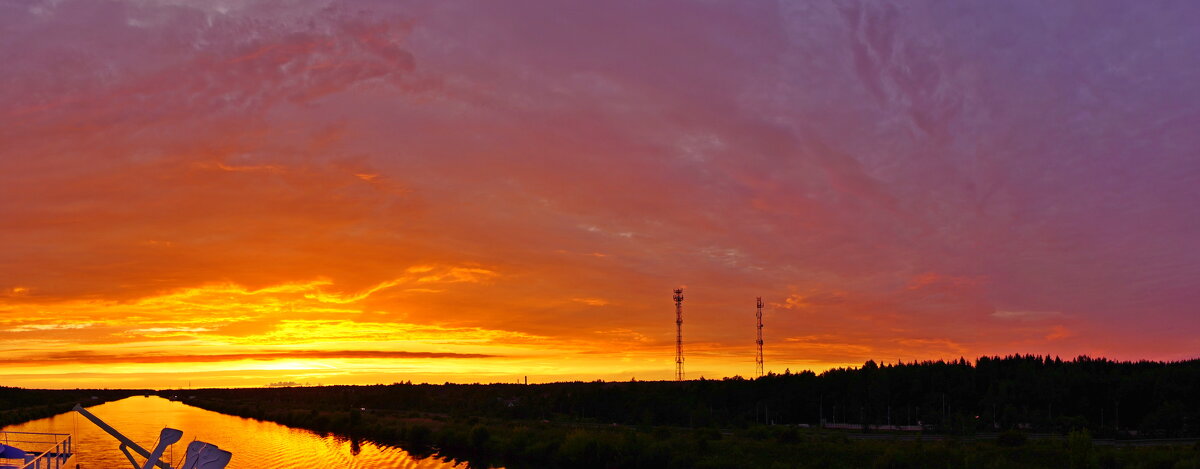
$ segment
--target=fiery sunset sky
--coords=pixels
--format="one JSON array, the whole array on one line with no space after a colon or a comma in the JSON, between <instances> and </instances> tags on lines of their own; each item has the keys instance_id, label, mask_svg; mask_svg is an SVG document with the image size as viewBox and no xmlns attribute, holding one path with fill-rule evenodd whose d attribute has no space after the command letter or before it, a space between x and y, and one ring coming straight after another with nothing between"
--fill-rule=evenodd
<instances>
[{"instance_id":1,"label":"fiery sunset sky","mask_svg":"<svg viewBox=\"0 0 1200 469\"><path fill-rule=\"evenodd\" d=\"M1189 1L674 1L0 0L0 385L35 387L259 386L270 382L353 383L671 379L675 328L671 288L685 286L686 376L715 378L754 373L754 298L765 298L766 369L778 372L858 364L1020 353L1168 360L1200 357L1200 3Z\"/></svg>"}]
</instances>

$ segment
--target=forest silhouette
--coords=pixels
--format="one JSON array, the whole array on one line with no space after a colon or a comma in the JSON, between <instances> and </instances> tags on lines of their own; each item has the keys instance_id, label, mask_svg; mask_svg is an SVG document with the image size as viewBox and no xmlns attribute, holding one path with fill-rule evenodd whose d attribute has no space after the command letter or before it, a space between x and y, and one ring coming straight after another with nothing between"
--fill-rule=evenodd
<instances>
[{"instance_id":1,"label":"forest silhouette","mask_svg":"<svg viewBox=\"0 0 1200 469\"><path fill-rule=\"evenodd\" d=\"M973 363L965 359L881 365L869 360L862 367L830 369L818 375L810 371L771 373L754 380L738 377L682 381L570 382L532 385L508 384L408 384L250 389L210 389L189 392L200 398L231 400L251 399L275 406L323 410L370 409L384 411L419 411L451 415L519 419L549 419L635 425L668 425L698 427L740 427L757 423L818 425L822 422L867 425L922 425L925 431L965 434L1014 428L1047 433L1086 429L1096 435L1195 436L1200 434L1200 360L1173 362L1121 362L1083 356L1070 360L1046 356L1016 355L1004 357L981 357Z\"/></svg>"},{"instance_id":2,"label":"forest silhouette","mask_svg":"<svg viewBox=\"0 0 1200 469\"><path fill-rule=\"evenodd\" d=\"M738 377L681 381L573 382L538 384L412 384L163 391L209 410L399 445L409 450L465 459L476 465L501 464L508 467L988 467L1001 468L1200 467L1200 360L1173 362L1120 362L1083 356L1072 359L1025 355L883 365L870 361L857 368L832 369L824 372L770 373L754 380ZM818 429L822 421L841 430Z\"/></svg>"}]
</instances>

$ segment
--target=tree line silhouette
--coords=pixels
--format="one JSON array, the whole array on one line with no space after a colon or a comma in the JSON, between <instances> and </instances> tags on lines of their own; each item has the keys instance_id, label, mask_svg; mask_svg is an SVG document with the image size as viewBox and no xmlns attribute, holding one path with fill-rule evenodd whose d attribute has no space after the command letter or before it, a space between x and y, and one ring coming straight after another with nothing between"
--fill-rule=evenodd
<instances>
[{"instance_id":1,"label":"tree line silhouette","mask_svg":"<svg viewBox=\"0 0 1200 469\"><path fill-rule=\"evenodd\" d=\"M532 385L509 384L441 385L397 383L392 385L249 389L210 389L189 392L207 399L250 400L277 406L322 410L418 411L448 415L635 425L734 428L755 424L851 424L867 430L887 425L919 425L927 432L963 434L1017 429L1034 432L1063 432L1086 429L1096 436L1138 436L1179 437L1200 435L1200 360L1173 362L1122 362L1084 356L1069 360L1045 356L1017 355L1002 357L982 357L972 363L964 359L881 365L869 360L862 367L831 369L818 375L810 372L771 374L756 379L732 378L688 381L570 382Z\"/></svg>"},{"instance_id":2,"label":"tree line silhouette","mask_svg":"<svg viewBox=\"0 0 1200 469\"><path fill-rule=\"evenodd\" d=\"M77 403L89 406L148 392L141 390L109 390L87 389L55 390L39 390L0 386L0 427L48 417L69 411Z\"/></svg>"},{"instance_id":3,"label":"tree line silhouette","mask_svg":"<svg viewBox=\"0 0 1200 469\"><path fill-rule=\"evenodd\" d=\"M1173 362L1123 362L1085 357L1065 361L1055 357L1017 355L883 365L869 360L862 367L833 369L820 373L771 373L757 379L733 378L682 381L572 382L542 384L395 384L390 385L178 390L158 393L210 410L345 436L353 443L363 439L401 446L414 454L453 457L475 466L536 467L662 467L966 468L1200 468L1200 360ZM146 391L33 390L0 387L0 416L26 420L68 410L71 400L100 403ZM1146 438L1188 438L1145 446ZM849 431L825 431L816 428L822 421ZM889 431L889 423L915 431Z\"/></svg>"},{"instance_id":4,"label":"tree line silhouette","mask_svg":"<svg viewBox=\"0 0 1200 469\"><path fill-rule=\"evenodd\" d=\"M398 445L418 455L434 454L469 461L472 466L603 468L623 467L668 468L802 467L821 468L1200 468L1200 444L1194 440L1147 441L1143 437L1196 437L1200 401L1200 360L1177 362L1120 362L1082 357L1071 360L1026 355L882 365L868 360L862 367L815 372L771 374L755 379L734 378L683 381L573 382L543 384L410 384L175 391L189 404L215 411L346 436ZM815 428L822 420L850 431L828 431ZM881 427L889 423L920 431L889 431Z\"/></svg>"}]
</instances>

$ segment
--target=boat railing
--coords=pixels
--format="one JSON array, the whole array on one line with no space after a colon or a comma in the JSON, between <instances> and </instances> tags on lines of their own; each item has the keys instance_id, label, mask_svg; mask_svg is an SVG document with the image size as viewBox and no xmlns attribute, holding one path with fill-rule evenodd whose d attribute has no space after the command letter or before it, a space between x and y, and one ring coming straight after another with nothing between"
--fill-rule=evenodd
<instances>
[{"instance_id":1,"label":"boat railing","mask_svg":"<svg viewBox=\"0 0 1200 469\"><path fill-rule=\"evenodd\" d=\"M67 467L67 463L73 456L74 451L73 440L71 434L28 432L0 431L3 444L9 445L20 448L36 448L32 451L27 451L27 455L21 464L17 466L6 466L22 469L58 469ZM0 467L7 467L1 463Z\"/></svg>"}]
</instances>

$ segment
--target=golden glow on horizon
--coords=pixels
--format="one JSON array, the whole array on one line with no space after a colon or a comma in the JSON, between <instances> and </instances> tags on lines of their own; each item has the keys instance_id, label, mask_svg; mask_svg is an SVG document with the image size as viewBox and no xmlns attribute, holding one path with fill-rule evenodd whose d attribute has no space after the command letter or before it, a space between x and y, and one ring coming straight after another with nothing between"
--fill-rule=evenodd
<instances>
[{"instance_id":1,"label":"golden glow on horizon","mask_svg":"<svg viewBox=\"0 0 1200 469\"><path fill-rule=\"evenodd\" d=\"M400 381L507 381L516 376L533 376L535 381L583 379L665 379L670 376L669 343L651 337L638 328L598 329L575 336L550 337L502 329L452 325L455 321L414 322L406 319L405 309L439 298L454 298L450 292L465 285L486 286L504 278L498 271L484 267L422 264L406 268L400 276L357 290L346 290L327 277L250 288L227 282L169 291L131 301L73 300L42 302L10 297L0 331L8 336L0 350L8 384L65 388L91 382L98 386L160 387L184 381L211 386L256 386L275 380L333 383L366 383ZM818 370L861 364L825 359L821 357L877 357L881 348L834 334L770 338L767 368L779 372L785 368ZM691 377L745 375L751 350L700 340L690 340L685 346ZM968 352L964 347L946 339L899 339L900 348L953 357ZM772 307L799 315L829 299L795 293ZM575 297L563 300L598 312L614 306L608 299ZM1050 336L1067 336L1067 329L1056 325Z\"/></svg>"},{"instance_id":2,"label":"golden glow on horizon","mask_svg":"<svg viewBox=\"0 0 1200 469\"><path fill-rule=\"evenodd\" d=\"M405 275L359 291L342 291L327 278L250 288L226 282L172 291L129 302L80 300L40 303L10 301L8 313L0 322L0 331L9 336L1 348L9 384L50 387L68 387L82 384L155 387L184 380L203 385L255 386L278 379L318 382L386 382L390 380L443 381L483 381L533 375L536 381L606 378L662 379L668 371L661 348L639 331L624 328L594 332L595 339L557 339L504 330L414 323L397 320L403 314L374 314L365 304L373 295L393 287L430 283L445 289L461 283L483 283L501 276L493 270L476 267L420 265L405 269ZM738 373L741 364L717 344L693 343L687 346L697 377L707 371L713 378ZM573 297L570 301L597 308L609 305L607 300ZM843 363L811 363L813 368L837 367ZM610 347L612 343L625 344L617 350Z\"/></svg>"},{"instance_id":3,"label":"golden glow on horizon","mask_svg":"<svg viewBox=\"0 0 1200 469\"><path fill-rule=\"evenodd\" d=\"M464 326L453 316L412 318L409 312L431 303L442 304L441 311L459 311L454 299L476 287L485 292L502 291L507 277L498 269L484 266L422 263L401 269L401 274L357 288L347 288L328 277L248 287L227 281L161 292L133 300L44 300L28 287L9 297L0 328L7 338L0 347L7 385L51 387L99 386L170 387L186 381L198 386L258 386L275 380L354 384L405 381L506 381L529 375L534 381L612 379L667 379L671 374L670 338L662 327L624 327L600 328L550 336L497 327ZM967 347L947 339L922 337L894 338L887 344L874 339L826 333L772 337L768 328L767 369L817 370L861 364L861 359L955 357L969 354ZM753 351L704 337L705 319L686 321L688 377L748 375ZM812 314L846 301L846 292L797 291L771 306L768 324L800 316L829 321L833 316ZM561 298L559 304L607 315L622 303L590 296ZM1068 327L1057 325L1033 331L1051 341L1072 335ZM927 274L916 282L916 290L938 282ZM684 305L688 312L705 308L694 300Z\"/></svg>"}]
</instances>

